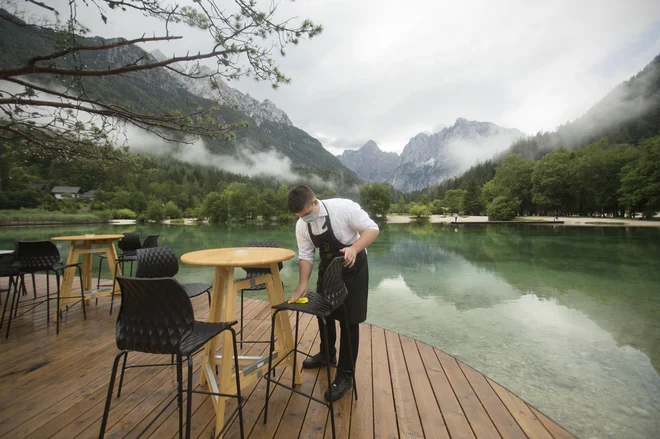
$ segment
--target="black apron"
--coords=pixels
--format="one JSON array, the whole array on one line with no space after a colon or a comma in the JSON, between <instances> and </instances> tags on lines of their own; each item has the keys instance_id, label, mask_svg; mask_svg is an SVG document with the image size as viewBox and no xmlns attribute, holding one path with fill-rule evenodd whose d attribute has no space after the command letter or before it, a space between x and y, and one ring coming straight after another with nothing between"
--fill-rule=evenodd
<instances>
[{"instance_id":1,"label":"black apron","mask_svg":"<svg viewBox=\"0 0 660 439\"><path fill-rule=\"evenodd\" d=\"M368 282L369 278L368 271L368 261L365 249L357 253L354 265L349 268L343 267L343 278L348 291L347 297L344 303L347 307L349 324L356 324L364 322L367 316ZM311 224L307 224L310 237L315 247L319 248L320 262L318 273L317 292L322 288L323 275L333 258L344 256L339 250L348 246L338 241L333 232L331 221L327 207L326 208L327 215L325 225L325 231L318 235L312 235ZM339 308L329 316L337 320L343 319L343 310Z\"/></svg>"}]
</instances>

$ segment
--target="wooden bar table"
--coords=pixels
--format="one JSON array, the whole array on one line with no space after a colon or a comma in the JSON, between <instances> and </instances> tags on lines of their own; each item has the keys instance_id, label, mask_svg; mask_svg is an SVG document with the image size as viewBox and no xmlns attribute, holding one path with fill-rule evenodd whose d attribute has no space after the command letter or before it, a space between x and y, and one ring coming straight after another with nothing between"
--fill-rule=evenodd
<instances>
[{"instance_id":1,"label":"wooden bar table","mask_svg":"<svg viewBox=\"0 0 660 439\"><path fill-rule=\"evenodd\" d=\"M83 288L86 293L93 293L99 296L107 296L113 293L114 286L107 290L92 290L92 255L95 253L105 253L111 276L114 280L115 274L121 275L120 267L116 267L119 272L115 273L115 269L117 258L117 252L115 246L115 242L123 238L123 234L107 234L103 235L88 234L84 235L53 237L51 241L70 241L69 251L66 264L74 264L78 262L80 256L82 255L82 282ZM70 267L65 270L62 282L60 297L55 316L55 321L59 317L59 313L62 306L78 299L71 298L71 293L73 282L75 275L75 267Z\"/></svg>"},{"instance_id":2,"label":"wooden bar table","mask_svg":"<svg viewBox=\"0 0 660 439\"><path fill-rule=\"evenodd\" d=\"M236 303L238 290L261 284L266 285L270 305L276 305L285 301L278 263L293 258L295 254L292 250L280 248L249 247L245 248L227 248L203 250L184 254L180 259L185 264L216 267L208 322L236 322ZM225 353L232 352L231 344L232 340L230 332L226 331L205 345L201 377L201 386L208 385L211 392L235 394L235 378L232 372L233 356ZM239 375L242 389L262 377L268 367L268 355L261 357L239 357ZM277 344L274 353L274 358L282 356L293 348L293 335L288 313L279 313L276 322ZM252 278L234 282L234 271L236 267L269 268L272 273ZM224 417L226 397L211 396L216 412L216 432L220 432L225 421ZM293 364L293 358L290 354L283 364L295 369L295 384L302 384L298 366ZM218 355L218 337L222 337L223 355ZM216 381L215 368L217 359L220 365L220 378ZM224 304L224 317L222 314Z\"/></svg>"}]
</instances>

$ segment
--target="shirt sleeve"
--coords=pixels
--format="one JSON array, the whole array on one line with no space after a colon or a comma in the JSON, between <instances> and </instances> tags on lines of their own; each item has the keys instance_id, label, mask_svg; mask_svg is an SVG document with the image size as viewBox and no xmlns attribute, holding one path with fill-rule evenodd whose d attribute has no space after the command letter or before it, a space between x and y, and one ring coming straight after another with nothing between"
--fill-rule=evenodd
<instances>
[{"instance_id":1,"label":"shirt sleeve","mask_svg":"<svg viewBox=\"0 0 660 439\"><path fill-rule=\"evenodd\" d=\"M354 230L360 233L364 232L366 230L379 230L378 226L361 207L358 203L349 200L347 204L348 220L348 225Z\"/></svg>"},{"instance_id":2,"label":"shirt sleeve","mask_svg":"<svg viewBox=\"0 0 660 439\"><path fill-rule=\"evenodd\" d=\"M296 236L298 248L298 256L299 260L304 260L309 262L313 265L315 257L315 247L312 241L308 231L306 223L302 220L298 220L296 224Z\"/></svg>"}]
</instances>

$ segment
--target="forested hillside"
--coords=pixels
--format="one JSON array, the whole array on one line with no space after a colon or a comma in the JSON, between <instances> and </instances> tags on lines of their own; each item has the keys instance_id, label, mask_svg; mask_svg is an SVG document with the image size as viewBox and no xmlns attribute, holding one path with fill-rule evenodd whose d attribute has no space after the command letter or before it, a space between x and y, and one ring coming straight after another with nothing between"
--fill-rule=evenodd
<instances>
[{"instance_id":1,"label":"forested hillside","mask_svg":"<svg viewBox=\"0 0 660 439\"><path fill-rule=\"evenodd\" d=\"M541 133L517 142L502 156L474 166L462 175L425 190L399 197L397 209L406 210L403 205L410 202L426 204L429 212L439 213L448 211L491 215L495 218L511 218L516 215L548 214L629 216L639 212L649 217L660 211L660 56L658 56L637 75L618 86L583 116L573 122L563 125L552 133Z\"/></svg>"}]
</instances>

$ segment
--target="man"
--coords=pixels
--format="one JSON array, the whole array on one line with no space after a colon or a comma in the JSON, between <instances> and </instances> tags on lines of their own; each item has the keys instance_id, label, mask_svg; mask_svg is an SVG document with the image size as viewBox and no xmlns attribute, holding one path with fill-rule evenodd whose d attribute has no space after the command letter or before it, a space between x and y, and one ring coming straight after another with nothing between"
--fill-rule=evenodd
<instances>
[{"instance_id":1,"label":"man","mask_svg":"<svg viewBox=\"0 0 660 439\"><path fill-rule=\"evenodd\" d=\"M326 365L324 353L326 344L329 349L331 363L336 365L336 326L334 320L339 320L341 329L339 356L336 375L332 385L332 401L340 399L353 386L352 373L357 359L359 344L359 323L365 322L367 313L368 281L368 264L366 248L379 234L379 227L358 204L350 200L339 198L319 201L312 190L306 186L297 186L288 193L288 209L299 217L296 227L296 236L299 253L299 283L290 298L296 300L307 295L309 291L308 282L312 272L315 255L315 248L320 248L320 261L318 275L317 290L321 288L324 272L334 257L344 256L343 278L349 294L345 302L348 313L348 328L344 323L343 312L340 308L327 319L328 323L327 327L328 339L324 340L322 330L320 352L304 361L303 368L318 368ZM353 358L351 358L349 350L349 340L352 346ZM329 400L329 394L327 390L324 397Z\"/></svg>"}]
</instances>

